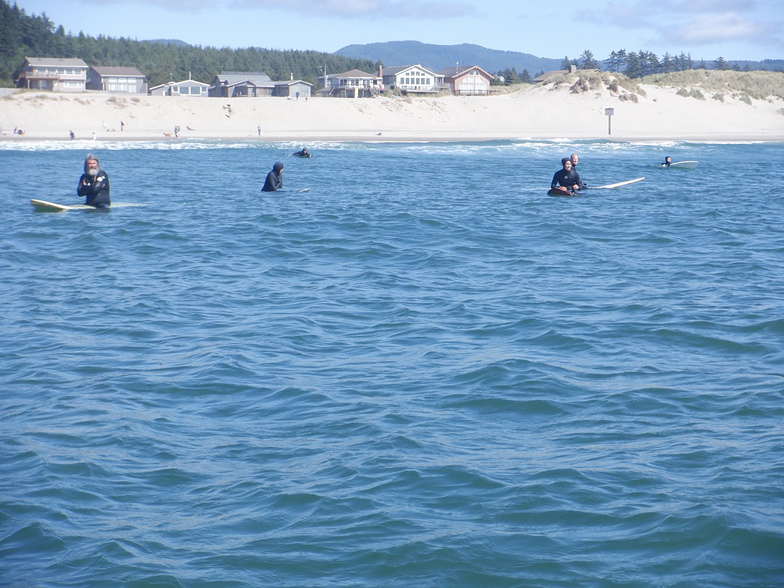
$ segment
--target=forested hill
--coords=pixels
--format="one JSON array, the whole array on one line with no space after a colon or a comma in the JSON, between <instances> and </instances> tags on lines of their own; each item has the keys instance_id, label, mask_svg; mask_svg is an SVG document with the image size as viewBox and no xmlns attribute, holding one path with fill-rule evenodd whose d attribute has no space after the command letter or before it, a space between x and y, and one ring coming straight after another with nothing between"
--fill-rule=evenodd
<instances>
[{"instance_id":1,"label":"forested hill","mask_svg":"<svg viewBox=\"0 0 784 588\"><path fill-rule=\"evenodd\" d=\"M448 45L440 45L428 44L417 41L390 41L392 42L374 43L359 45L349 45L338 50L337 54L352 58L361 58L381 61L385 66L399 66L420 63L437 71L453 66L457 63L464 65L477 65L491 73L507 69L514 68L519 72L526 70L534 72L559 69L562 60L557 59L538 57L531 54L518 52L495 50L472 44Z\"/></svg>"},{"instance_id":2,"label":"forested hill","mask_svg":"<svg viewBox=\"0 0 784 588\"><path fill-rule=\"evenodd\" d=\"M203 47L171 42L138 41L124 38L92 37L80 32L76 35L66 34L64 28L51 22L46 15L27 15L23 9L0 0L0 87L12 87L19 74L25 57L47 57L82 58L88 65L103 66L134 66L146 75L150 87L173 80L187 79L190 73L195 80L211 83L215 75L222 71L266 72L273 80L286 80L291 76L314 83L326 66L327 73L338 73L356 68L368 72L374 71L376 65L372 61L313 51L285 51L255 48L239 49Z\"/></svg>"}]
</instances>

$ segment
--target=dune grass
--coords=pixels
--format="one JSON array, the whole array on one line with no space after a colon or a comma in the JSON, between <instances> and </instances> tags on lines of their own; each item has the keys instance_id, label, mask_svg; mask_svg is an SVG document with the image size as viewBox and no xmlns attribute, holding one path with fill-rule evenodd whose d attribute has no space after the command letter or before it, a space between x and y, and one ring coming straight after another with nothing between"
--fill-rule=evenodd
<instances>
[{"instance_id":1,"label":"dune grass","mask_svg":"<svg viewBox=\"0 0 784 588\"><path fill-rule=\"evenodd\" d=\"M703 99L708 95L717 100L723 100L728 97L735 98L748 103L752 100L784 99L784 73L764 71L739 72L732 70L688 70L666 74L655 74L639 79L640 83L647 85L677 87L679 95Z\"/></svg>"}]
</instances>

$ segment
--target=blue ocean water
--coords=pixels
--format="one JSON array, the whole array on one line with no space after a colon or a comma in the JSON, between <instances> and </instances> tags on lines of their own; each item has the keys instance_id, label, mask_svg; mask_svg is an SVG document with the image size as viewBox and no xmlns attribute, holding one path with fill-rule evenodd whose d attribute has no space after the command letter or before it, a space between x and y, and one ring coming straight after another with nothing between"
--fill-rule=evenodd
<instances>
[{"instance_id":1,"label":"blue ocean water","mask_svg":"<svg viewBox=\"0 0 784 588\"><path fill-rule=\"evenodd\" d=\"M635 143L519 140L510 142L390 144L314 143L312 159L286 157L302 145L220 141L161 143L0 143L3 176L0 251L0 586L186 587L325 586L770 587L784 585L784 261L782 144ZM96 152L113 185L113 210L36 213L29 198L76 204L75 187L86 152ZM544 195L561 157L577 151L582 178L593 186L646 176L640 183L566 199ZM258 192L275 160L285 163L283 193ZM695 170L664 170L655 166L665 157L702 162Z\"/></svg>"}]
</instances>

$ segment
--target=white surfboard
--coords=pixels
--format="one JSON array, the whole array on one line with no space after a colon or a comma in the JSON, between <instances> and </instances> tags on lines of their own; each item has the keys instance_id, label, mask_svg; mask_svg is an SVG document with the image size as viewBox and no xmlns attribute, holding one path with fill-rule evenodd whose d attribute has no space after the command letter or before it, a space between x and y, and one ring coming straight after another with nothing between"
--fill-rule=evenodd
<instances>
[{"instance_id":1,"label":"white surfboard","mask_svg":"<svg viewBox=\"0 0 784 588\"><path fill-rule=\"evenodd\" d=\"M669 165L661 164L661 168L667 168L688 169L692 169L696 168L699 162L697 161L683 161L681 162L674 162Z\"/></svg>"},{"instance_id":2,"label":"white surfboard","mask_svg":"<svg viewBox=\"0 0 784 588\"><path fill-rule=\"evenodd\" d=\"M45 212L63 212L71 210L90 209L95 209L94 207L82 204L76 205L64 205L43 200L31 199L30 202L36 211Z\"/></svg>"},{"instance_id":3,"label":"white surfboard","mask_svg":"<svg viewBox=\"0 0 784 588\"><path fill-rule=\"evenodd\" d=\"M105 209L97 209L92 206L83 204L67 205L60 204L43 200L31 199L30 202L36 211L43 212L63 212L77 210L107 210ZM144 206L143 204L133 203L123 203L119 202L111 205L110 208L128 207L135 206Z\"/></svg>"},{"instance_id":4,"label":"white surfboard","mask_svg":"<svg viewBox=\"0 0 784 588\"><path fill-rule=\"evenodd\" d=\"M638 182L646 178L644 177L634 179L630 180L606 185L593 187L589 187L589 189L598 189L615 188L628 185L634 183Z\"/></svg>"}]
</instances>

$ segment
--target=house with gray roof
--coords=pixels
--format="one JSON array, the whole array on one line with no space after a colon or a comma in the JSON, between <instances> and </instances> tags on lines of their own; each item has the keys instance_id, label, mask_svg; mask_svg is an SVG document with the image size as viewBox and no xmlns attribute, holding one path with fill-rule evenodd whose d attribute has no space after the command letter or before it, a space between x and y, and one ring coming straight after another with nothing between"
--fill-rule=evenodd
<instances>
[{"instance_id":1,"label":"house with gray roof","mask_svg":"<svg viewBox=\"0 0 784 588\"><path fill-rule=\"evenodd\" d=\"M91 66L89 74L88 89L108 92L113 93L147 93L148 85L144 74L134 67L100 66Z\"/></svg>"},{"instance_id":2,"label":"house with gray roof","mask_svg":"<svg viewBox=\"0 0 784 588\"><path fill-rule=\"evenodd\" d=\"M232 98L235 97L260 97L273 95L275 89L275 85L267 74L262 72L222 72L214 77L212 85L209 90L209 96L214 97Z\"/></svg>"},{"instance_id":3,"label":"house with gray roof","mask_svg":"<svg viewBox=\"0 0 784 588\"><path fill-rule=\"evenodd\" d=\"M312 84L301 80L291 80L287 81L282 81L274 82L274 88L273 95L276 96L286 97L299 99L301 97L306 99L310 97L312 93Z\"/></svg>"},{"instance_id":4,"label":"house with gray roof","mask_svg":"<svg viewBox=\"0 0 784 588\"><path fill-rule=\"evenodd\" d=\"M397 89L404 93L411 94L434 94L439 92L444 89L444 76L434 71L419 64L415 65L388 67L382 68L381 72L384 89Z\"/></svg>"},{"instance_id":5,"label":"house with gray roof","mask_svg":"<svg viewBox=\"0 0 784 588\"><path fill-rule=\"evenodd\" d=\"M467 66L454 65L441 70L440 74L444 76L444 82L455 95L488 95L490 91L491 82L495 77L477 65Z\"/></svg>"},{"instance_id":6,"label":"house with gray roof","mask_svg":"<svg viewBox=\"0 0 784 588\"><path fill-rule=\"evenodd\" d=\"M324 88L318 93L326 96L355 98L366 97L374 97L378 95L382 89L382 76L372 74L356 69L341 73L326 75L318 78Z\"/></svg>"},{"instance_id":7,"label":"house with gray roof","mask_svg":"<svg viewBox=\"0 0 784 588\"><path fill-rule=\"evenodd\" d=\"M67 92L76 92L85 91L86 86L88 66L82 59L74 58L47 58L25 57L20 75L17 81L17 87L28 89Z\"/></svg>"},{"instance_id":8,"label":"house with gray roof","mask_svg":"<svg viewBox=\"0 0 784 588\"><path fill-rule=\"evenodd\" d=\"M196 80L189 79L178 82L170 82L149 88L149 95L174 96L197 97L207 97L209 94L210 85Z\"/></svg>"}]
</instances>

